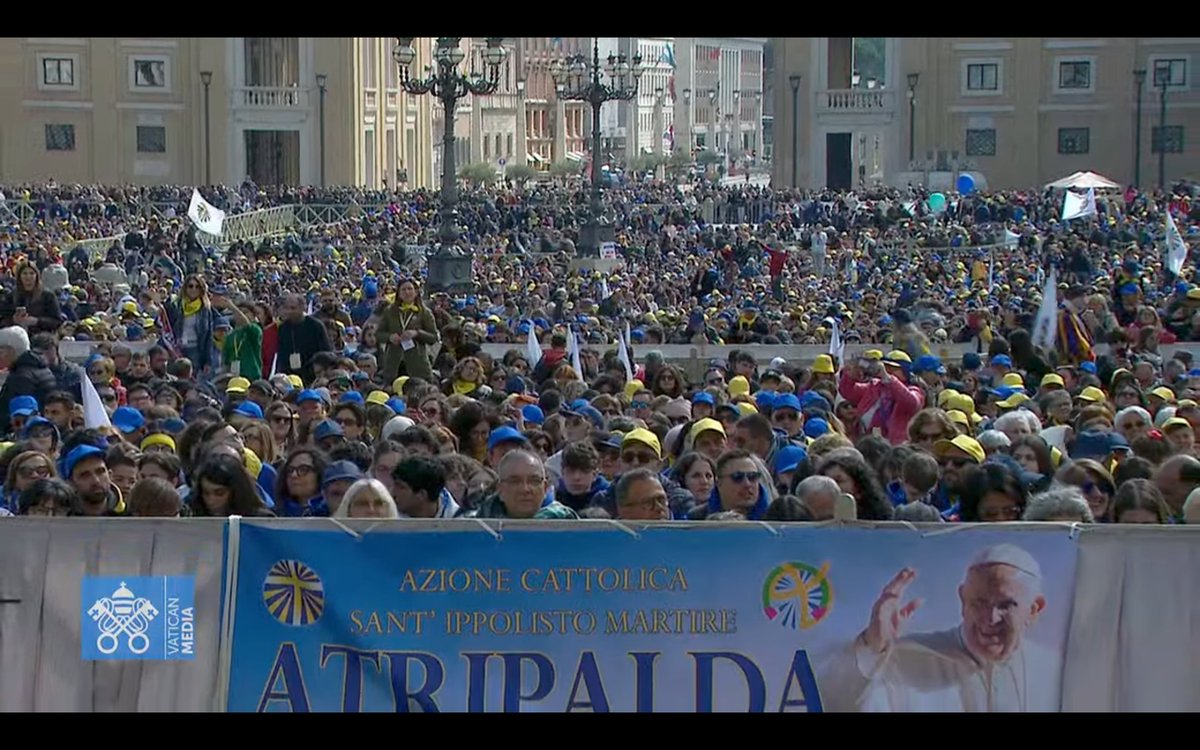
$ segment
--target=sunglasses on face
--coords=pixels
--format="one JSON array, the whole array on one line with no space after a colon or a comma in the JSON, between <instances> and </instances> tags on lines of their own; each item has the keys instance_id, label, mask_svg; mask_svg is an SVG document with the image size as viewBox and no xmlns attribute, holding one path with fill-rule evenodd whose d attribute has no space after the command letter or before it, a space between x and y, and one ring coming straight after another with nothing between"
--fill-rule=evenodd
<instances>
[{"instance_id":1,"label":"sunglasses on face","mask_svg":"<svg viewBox=\"0 0 1200 750\"><path fill-rule=\"evenodd\" d=\"M639 465L656 463L659 459L652 454L635 452L621 454L621 460L625 463L631 465Z\"/></svg>"},{"instance_id":2,"label":"sunglasses on face","mask_svg":"<svg viewBox=\"0 0 1200 750\"><path fill-rule=\"evenodd\" d=\"M649 402L641 401L631 401L631 408L636 410L643 409L648 409L650 405Z\"/></svg>"},{"instance_id":3,"label":"sunglasses on face","mask_svg":"<svg viewBox=\"0 0 1200 750\"><path fill-rule=\"evenodd\" d=\"M799 415L790 411L778 412L773 415L775 421L786 421L793 422L799 420Z\"/></svg>"},{"instance_id":4,"label":"sunglasses on face","mask_svg":"<svg viewBox=\"0 0 1200 750\"><path fill-rule=\"evenodd\" d=\"M740 484L747 483L755 483L759 482L762 476L761 472L757 471L736 471L728 474L723 477L731 480L735 483Z\"/></svg>"},{"instance_id":5,"label":"sunglasses on face","mask_svg":"<svg viewBox=\"0 0 1200 750\"><path fill-rule=\"evenodd\" d=\"M18 470L18 474L22 479L45 478L50 475L50 468L47 466L23 466Z\"/></svg>"},{"instance_id":6,"label":"sunglasses on face","mask_svg":"<svg viewBox=\"0 0 1200 750\"><path fill-rule=\"evenodd\" d=\"M971 459L961 458L955 458L945 458L941 460L941 464L946 467L961 468L968 466L974 463Z\"/></svg>"}]
</instances>

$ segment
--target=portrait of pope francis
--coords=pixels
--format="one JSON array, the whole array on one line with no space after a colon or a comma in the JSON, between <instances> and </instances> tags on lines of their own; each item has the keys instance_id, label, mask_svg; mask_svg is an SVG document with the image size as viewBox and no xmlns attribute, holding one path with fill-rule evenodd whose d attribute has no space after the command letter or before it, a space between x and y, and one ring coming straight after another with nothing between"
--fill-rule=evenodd
<instances>
[{"instance_id":1,"label":"portrait of pope francis","mask_svg":"<svg viewBox=\"0 0 1200 750\"><path fill-rule=\"evenodd\" d=\"M865 628L827 662L819 683L826 710L861 712L913 711L1012 712L1058 711L1060 702L1061 654L1028 638L1047 605L1042 592L1042 571L1036 560L1025 550L1009 543L984 548L972 560L957 591L962 622L942 631L904 634L905 625L922 604L921 599L906 599L905 591L919 574L914 568L903 568L888 582L875 602Z\"/></svg>"}]
</instances>

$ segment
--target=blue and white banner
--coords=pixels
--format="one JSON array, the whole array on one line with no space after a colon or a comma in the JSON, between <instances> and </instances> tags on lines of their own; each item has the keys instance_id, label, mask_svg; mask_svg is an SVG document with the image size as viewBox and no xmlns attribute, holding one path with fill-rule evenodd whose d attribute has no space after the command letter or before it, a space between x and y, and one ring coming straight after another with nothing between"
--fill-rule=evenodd
<instances>
[{"instance_id":1,"label":"blue and white banner","mask_svg":"<svg viewBox=\"0 0 1200 750\"><path fill-rule=\"evenodd\" d=\"M358 538L340 530L291 530L244 523L241 533L228 705L231 711L655 711L1058 711L1063 663L1078 544L1063 528L1017 531L994 525L926 536L907 529L768 528L760 525L638 529L636 535L605 525L596 530L505 526L499 538L463 521L462 530L394 531L380 527Z\"/></svg>"},{"instance_id":2,"label":"blue and white banner","mask_svg":"<svg viewBox=\"0 0 1200 750\"><path fill-rule=\"evenodd\" d=\"M191 660L195 658L195 589L193 576L121 577L88 576L81 583L81 655L84 660Z\"/></svg>"}]
</instances>

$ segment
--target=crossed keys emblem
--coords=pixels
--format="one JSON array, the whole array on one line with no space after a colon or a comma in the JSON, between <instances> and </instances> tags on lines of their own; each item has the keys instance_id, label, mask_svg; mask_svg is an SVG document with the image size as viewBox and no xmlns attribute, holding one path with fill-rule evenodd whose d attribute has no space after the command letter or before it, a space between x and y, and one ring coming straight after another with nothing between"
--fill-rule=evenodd
<instances>
[{"instance_id":1,"label":"crossed keys emblem","mask_svg":"<svg viewBox=\"0 0 1200 750\"><path fill-rule=\"evenodd\" d=\"M208 210L207 206L202 203L198 203L196 207L197 215L201 223L206 223L210 221L211 217L210 213Z\"/></svg>"},{"instance_id":2,"label":"crossed keys emblem","mask_svg":"<svg viewBox=\"0 0 1200 750\"><path fill-rule=\"evenodd\" d=\"M106 655L114 653L119 645L119 637L122 633L128 636L127 645L132 653L140 655L146 652L150 646L150 640L146 633L151 622L159 613L148 599L136 597L122 582L111 598L103 597L95 602L87 613L96 621L101 632L97 639L97 649Z\"/></svg>"}]
</instances>

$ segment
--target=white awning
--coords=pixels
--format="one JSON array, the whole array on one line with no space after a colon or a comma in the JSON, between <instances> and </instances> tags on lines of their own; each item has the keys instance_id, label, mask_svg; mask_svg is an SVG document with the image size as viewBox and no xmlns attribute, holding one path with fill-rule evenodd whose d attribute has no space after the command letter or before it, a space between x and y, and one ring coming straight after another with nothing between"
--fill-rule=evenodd
<instances>
[{"instance_id":1,"label":"white awning","mask_svg":"<svg viewBox=\"0 0 1200 750\"><path fill-rule=\"evenodd\" d=\"M1099 190L1104 189L1120 189L1119 184L1094 172L1086 171L1079 171L1045 186L1049 188L1060 188L1083 190L1090 188Z\"/></svg>"},{"instance_id":2,"label":"white awning","mask_svg":"<svg viewBox=\"0 0 1200 750\"><path fill-rule=\"evenodd\" d=\"M572 161L578 162L582 162L586 160L585 154L576 152L568 152L566 155L567 160Z\"/></svg>"},{"instance_id":3,"label":"white awning","mask_svg":"<svg viewBox=\"0 0 1200 750\"><path fill-rule=\"evenodd\" d=\"M531 161L541 163L545 160L536 153L528 152L527 155L527 161Z\"/></svg>"}]
</instances>

